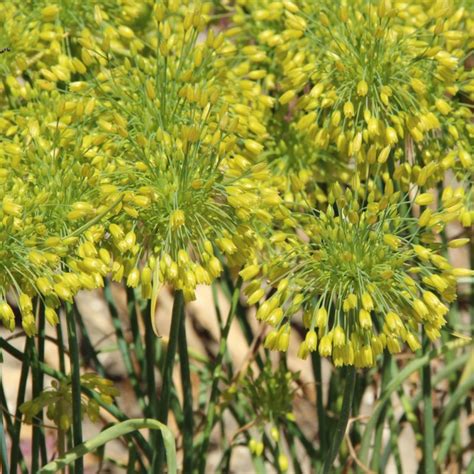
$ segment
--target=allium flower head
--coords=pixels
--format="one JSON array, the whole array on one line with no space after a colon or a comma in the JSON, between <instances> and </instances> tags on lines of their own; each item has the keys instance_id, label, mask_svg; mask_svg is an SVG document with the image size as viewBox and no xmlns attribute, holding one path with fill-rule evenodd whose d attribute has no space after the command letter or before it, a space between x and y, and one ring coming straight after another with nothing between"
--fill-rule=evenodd
<instances>
[{"instance_id":1,"label":"allium flower head","mask_svg":"<svg viewBox=\"0 0 474 474\"><path fill-rule=\"evenodd\" d=\"M272 217L265 208L279 203L279 193L261 184L270 176L265 164L254 163L234 151L243 148L254 154L261 145L238 134L239 120L222 100L223 94L232 95L225 81L226 70L223 66L235 49L211 29L203 37L207 22L205 5L174 2L168 7L161 3L156 6L154 14L159 33L144 50L131 59L112 56L108 67L98 79L94 93L101 105L102 114L97 125L108 133L110 145L115 151L114 168L104 182L104 189L123 194L122 213L109 228L110 249L115 257L114 278L119 279L125 276L130 287L141 283L145 297L156 293L157 284L168 283L183 291L188 300L193 298L196 284L211 282L222 270L216 247L224 255L231 267L240 267L254 250L256 235L252 223L256 219L268 222ZM141 273L138 267L143 260L146 264Z\"/></svg>"},{"instance_id":2,"label":"allium flower head","mask_svg":"<svg viewBox=\"0 0 474 474\"><path fill-rule=\"evenodd\" d=\"M71 302L78 290L85 288L91 289L102 285L109 268L100 256L96 244L104 234L104 228L97 223L119 204L117 195L102 196L100 192L101 176L107 169L107 150L98 148L97 135L91 134L86 127L93 114L89 102L69 96L43 92L41 101L26 103L23 107L0 114L0 132L5 138L0 144L0 179L2 259L0 265L0 293L4 310L1 318L10 329L14 322L5 298L9 290L17 301L22 317L23 326L28 335L34 334L36 329L33 314L33 301L36 297L44 303L47 320L53 325L58 319L55 310L63 300Z\"/></svg>"},{"instance_id":3,"label":"allium flower head","mask_svg":"<svg viewBox=\"0 0 474 474\"><path fill-rule=\"evenodd\" d=\"M303 358L316 349L323 356L331 356L336 365L372 366L385 347L392 353L400 352L402 342L406 342L412 351L419 349L419 329L421 325L431 341L438 338L448 309L445 303L456 299L456 276L467 272L452 267L439 252L441 245L435 236L452 217L447 210L436 212L423 208L433 201L433 196L427 193L417 196L416 203L424 209L419 219L412 217L405 203L400 204L400 193L393 191L393 185L388 178L384 195L372 190L368 195L348 190L344 193L338 184L333 187L329 206L326 211L300 217L300 231L295 235L283 233L275 242L278 249L263 268L264 275L275 289L258 308L257 318L265 321L274 327L266 339L267 348L286 350L288 346L291 318L301 311L307 333L298 353ZM249 296L250 304L263 297L263 289L258 294ZM257 293L258 281L254 281L249 286Z\"/></svg>"},{"instance_id":4,"label":"allium flower head","mask_svg":"<svg viewBox=\"0 0 474 474\"><path fill-rule=\"evenodd\" d=\"M277 46L280 51L285 51L283 91L280 101L293 97L298 99L297 108L301 111L300 126L314 134L316 143L323 147L333 143L342 152L369 163L385 163L394 149L400 148L403 154L405 142L414 142L418 145L429 140L453 110L445 95L457 93L456 83L460 65L459 54L445 50L441 39L443 10L420 28L405 24L389 1L374 3L362 0L354 2L295 2L296 8L286 11L286 30L281 34L292 39Z\"/></svg>"}]
</instances>

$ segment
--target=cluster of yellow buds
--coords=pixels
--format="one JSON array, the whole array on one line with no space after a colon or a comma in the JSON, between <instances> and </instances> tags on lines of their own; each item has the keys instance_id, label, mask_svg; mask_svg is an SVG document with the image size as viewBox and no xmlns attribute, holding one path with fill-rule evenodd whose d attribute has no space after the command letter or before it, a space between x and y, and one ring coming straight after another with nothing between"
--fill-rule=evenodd
<instances>
[{"instance_id":1,"label":"cluster of yellow buds","mask_svg":"<svg viewBox=\"0 0 474 474\"><path fill-rule=\"evenodd\" d=\"M392 353L400 352L403 341L414 351L420 348L419 331L420 325L431 340L437 339L444 324L448 306L456 297L456 277L472 275L472 270L453 268L440 252L442 245L436 236L453 217L451 210L459 202L452 190L444 195L445 209L436 212L424 207L433 202L433 194L419 194L414 202L424 209L418 220L412 216L408 207L404 204L406 197L394 191L390 178L386 176L385 192L381 193L374 190L367 195L365 190L343 192L339 185L332 186L326 211L306 215L299 220L304 235L284 234L275 242L278 249L260 271L275 289L258 308L257 317L275 328L268 334L265 344L267 348L285 351L288 347L291 321L294 315L302 313L307 334L299 349L299 357L306 358L310 352L318 350L322 356L331 357L335 365L353 365L364 367L375 365L376 357L386 348ZM260 278L255 279L260 270L257 266L252 273L247 267L241 274L243 278L254 279L249 285L249 302L254 303L264 297L264 289L260 287ZM460 239L449 242L450 248L465 245L469 239Z\"/></svg>"},{"instance_id":2,"label":"cluster of yellow buds","mask_svg":"<svg viewBox=\"0 0 474 474\"><path fill-rule=\"evenodd\" d=\"M256 417L256 427L260 433L269 432L269 442L280 448L282 439L280 428L286 427L290 423L295 421L293 410L293 401L297 387L296 383L299 374L288 370L284 365L280 365L276 368L272 368L271 363L267 362L257 374L250 366L245 374L241 376L232 389L236 401L251 409L252 416ZM249 448L252 454L258 456L271 454L266 452L264 443L256 437L252 437L249 442ZM289 468L289 461L286 455L282 453L283 449L278 449L279 455L275 457L274 463L279 466L281 472L286 472Z\"/></svg>"},{"instance_id":3,"label":"cluster of yellow buds","mask_svg":"<svg viewBox=\"0 0 474 474\"><path fill-rule=\"evenodd\" d=\"M110 179L104 172L102 181L113 192L118 191L123 197L121 209L112 220L108 246L114 261L114 279L126 278L129 285L134 287L141 283L144 296L155 294L157 286L167 283L183 291L187 300L193 300L197 284L208 284L222 273L222 264L216 254L217 247L230 267L240 267L254 252L257 237L254 222L271 222L271 214L268 209L281 203L277 190L258 185L271 179L270 171L265 163L255 163L245 156L245 151L256 154L260 146L239 128L238 103L228 104L225 99L231 91L224 66L231 59L235 48L209 28L203 41L197 41L207 26L209 5L171 3L167 6L163 3L155 5L154 12L157 34L151 41L152 52L139 53L130 61L112 53L97 88L92 93L96 98L102 115L97 124L107 132L107 146L114 150ZM125 245L127 237L133 234L132 246Z\"/></svg>"},{"instance_id":4,"label":"cluster of yellow buds","mask_svg":"<svg viewBox=\"0 0 474 474\"><path fill-rule=\"evenodd\" d=\"M464 104L474 84L471 72L464 69L463 61L470 44L465 26L474 16L467 9L449 2L414 2L409 6L404 2L358 0L353 2L312 2L303 0L291 1L261 2L241 0L234 16L235 27L228 32L244 43L243 50L247 48L263 58L257 67L267 72L260 80L265 94L272 93L278 97L279 107L273 112L281 129L285 121L307 136L316 149L334 149L342 160L354 157L365 175L365 167L374 165L374 173L396 161L414 163L421 167L431 164L440 170L431 177L441 180L446 167L446 150L451 149L464 170L473 166L469 154L473 131L471 121L472 111ZM305 156L299 160L306 164L306 175L320 165L313 151L310 158Z\"/></svg>"},{"instance_id":5,"label":"cluster of yellow buds","mask_svg":"<svg viewBox=\"0 0 474 474\"><path fill-rule=\"evenodd\" d=\"M42 391L36 398L26 402L20 406L20 411L24 415L26 423L32 423L35 416L45 408L47 417L54 422L55 426L63 431L67 431L70 427L72 423L73 414L71 381L68 379L59 381L53 380L50 387ZM113 398L118 395L119 391L114 387L112 382L93 373L86 373L81 376L81 386L97 394L103 403L109 404L113 402ZM99 418L99 405L95 399L83 396L81 399L82 411L92 422L96 422Z\"/></svg>"}]
</instances>

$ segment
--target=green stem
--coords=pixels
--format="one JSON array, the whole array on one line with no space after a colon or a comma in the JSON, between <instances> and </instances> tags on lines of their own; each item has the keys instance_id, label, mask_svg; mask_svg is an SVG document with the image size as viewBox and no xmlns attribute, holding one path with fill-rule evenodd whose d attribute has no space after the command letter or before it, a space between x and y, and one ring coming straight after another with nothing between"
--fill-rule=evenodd
<instances>
[{"instance_id":1,"label":"green stem","mask_svg":"<svg viewBox=\"0 0 474 474\"><path fill-rule=\"evenodd\" d=\"M162 423L166 425L168 420L168 415L172 385L172 376L180 329L181 325L181 321L184 317L184 295L180 289L175 291L169 340L162 370L162 388L158 410L158 420ZM160 435L158 446L158 456L157 469L152 472L162 472L162 468L164 461L164 455L163 442Z\"/></svg>"},{"instance_id":2,"label":"green stem","mask_svg":"<svg viewBox=\"0 0 474 474\"><path fill-rule=\"evenodd\" d=\"M180 361L181 377L183 388L183 413L184 417L183 424L183 472L187 473L192 472L193 460L193 433L194 429L193 424L193 400L191 379L186 332L185 323L185 319L181 317L181 326L179 334L179 355Z\"/></svg>"},{"instance_id":3,"label":"green stem","mask_svg":"<svg viewBox=\"0 0 474 474\"><path fill-rule=\"evenodd\" d=\"M63 333L62 322L62 318L59 318L59 321L56 327L57 339L57 344L59 364L59 371L64 375L66 375L65 360L64 340Z\"/></svg>"},{"instance_id":4,"label":"green stem","mask_svg":"<svg viewBox=\"0 0 474 474\"><path fill-rule=\"evenodd\" d=\"M27 337L25 343L24 355L18 388L16 409L15 416L15 420L13 426L13 431L14 435L12 438L11 457L10 474L17 474L19 460L22 459L22 454L20 450L22 415L19 408L24 401L25 401L26 387L30 366L31 356L31 349L34 341L33 338ZM27 471L25 466L21 468L23 472Z\"/></svg>"},{"instance_id":5,"label":"green stem","mask_svg":"<svg viewBox=\"0 0 474 474\"><path fill-rule=\"evenodd\" d=\"M382 452L382 442L383 432L385 424L385 420L387 413L388 409L387 405L383 410L378 420L376 429L373 453L372 462L372 471L378 472L380 464L380 459ZM390 377L390 365L391 355L385 350L383 357L382 377L381 388L381 393L384 392Z\"/></svg>"},{"instance_id":6,"label":"green stem","mask_svg":"<svg viewBox=\"0 0 474 474\"><path fill-rule=\"evenodd\" d=\"M321 358L318 351L311 352L313 372L316 388L316 405L318 421L320 445L320 453L326 453L327 447L327 434L326 413L324 408L322 379Z\"/></svg>"},{"instance_id":7,"label":"green stem","mask_svg":"<svg viewBox=\"0 0 474 474\"><path fill-rule=\"evenodd\" d=\"M343 402L340 416L336 428L330 450L325 460L323 468L323 474L328 474L330 471L337 456L341 444L343 440L351 412L356 378L356 370L354 366L350 366L346 368L346 381L343 398Z\"/></svg>"},{"instance_id":8,"label":"green stem","mask_svg":"<svg viewBox=\"0 0 474 474\"><path fill-rule=\"evenodd\" d=\"M156 390L155 365L156 359L156 349L154 332L153 331L151 319L155 315L151 315L151 303L149 302L147 306L148 310L143 313L143 317L145 328L145 361L146 385L148 404L145 415L153 419L157 419L159 410L158 405L158 398ZM149 435L149 439L152 446L158 446L158 433L154 430L150 430ZM157 449L153 450L151 463L153 468L155 468L158 458Z\"/></svg>"},{"instance_id":9,"label":"green stem","mask_svg":"<svg viewBox=\"0 0 474 474\"><path fill-rule=\"evenodd\" d=\"M82 431L82 417L81 394L80 363L79 346L77 336L75 318L75 306L67 304L66 316L71 366L72 409L72 418L73 440L74 446L78 446L83 442ZM83 474L84 469L83 462L83 458L79 457L74 464L75 474Z\"/></svg>"},{"instance_id":10,"label":"green stem","mask_svg":"<svg viewBox=\"0 0 474 474\"><path fill-rule=\"evenodd\" d=\"M132 332L134 348L135 355L138 363L140 367L144 367L145 357L145 352L143 346L138 320L137 309L137 304L136 300L135 291L133 288L127 287L127 298L128 312L130 320L130 327Z\"/></svg>"},{"instance_id":11,"label":"green stem","mask_svg":"<svg viewBox=\"0 0 474 474\"><path fill-rule=\"evenodd\" d=\"M111 282L107 281L105 284L104 292L108 307L110 312L119 350L123 360L124 366L133 389L140 408L144 410L144 394L143 394L138 381L137 375L134 369L130 351L129 343L125 339L117 308L111 290Z\"/></svg>"},{"instance_id":12,"label":"green stem","mask_svg":"<svg viewBox=\"0 0 474 474\"><path fill-rule=\"evenodd\" d=\"M210 396L208 406L206 411L207 415L207 419L201 445L199 449L201 453L199 463L198 472L204 474L206 470L206 457L211 432L214 425L214 420L217 401L219 390L219 384L222 368L222 364L226 349L228 336L232 322L236 313L236 310L239 300L241 281L239 281L233 292L230 308L226 323L221 334L219 350L213 372L213 377Z\"/></svg>"},{"instance_id":13,"label":"green stem","mask_svg":"<svg viewBox=\"0 0 474 474\"><path fill-rule=\"evenodd\" d=\"M115 424L105 429L92 438L76 446L62 457L51 462L42 468L38 474L50 474L57 473L59 469L71 464L88 453L92 453L105 444L113 440L121 437L143 428L158 430L162 432L164 439L164 449L166 449L168 456L168 470L169 474L176 474L176 456L175 443L172 432L164 425L155 420L143 419L130 419L123 422ZM153 471L153 474L158 473L163 471Z\"/></svg>"},{"instance_id":14,"label":"green stem","mask_svg":"<svg viewBox=\"0 0 474 474\"><path fill-rule=\"evenodd\" d=\"M64 430L59 427L57 433L57 443L58 457L61 458L64 456L66 450L65 449L65 442L66 434ZM65 468L61 468L61 473L64 474L65 472Z\"/></svg>"},{"instance_id":15,"label":"green stem","mask_svg":"<svg viewBox=\"0 0 474 474\"><path fill-rule=\"evenodd\" d=\"M0 454L1 472L8 473L9 469L7 452L6 439L6 435L5 428L3 420L5 417L6 430L11 436L13 424L12 423L11 418L7 412L2 410L0 414ZM0 367L0 407L6 407L7 405L3 384L3 375ZM0 350L0 364L3 363L3 355Z\"/></svg>"},{"instance_id":16,"label":"green stem","mask_svg":"<svg viewBox=\"0 0 474 474\"><path fill-rule=\"evenodd\" d=\"M430 363L429 363L422 367L422 389L424 408L423 407L424 421L423 452L424 472L428 474L435 474L434 451L434 430L433 413L432 398L431 375L431 370ZM423 335L423 352L428 355L430 348L430 341L424 333Z\"/></svg>"},{"instance_id":17,"label":"green stem","mask_svg":"<svg viewBox=\"0 0 474 474\"><path fill-rule=\"evenodd\" d=\"M37 472L39 468L39 454L41 453L42 464L47 464L47 459L46 446L43 426L43 410L40 410L37 415L33 418L32 441L31 472ZM32 358L33 362L44 360L45 346L45 320L44 305L37 299L37 312L38 328L37 349L32 346ZM44 378L41 370L37 364L32 370L33 379L32 380L32 397L35 398L39 396L43 389Z\"/></svg>"},{"instance_id":18,"label":"green stem","mask_svg":"<svg viewBox=\"0 0 474 474\"><path fill-rule=\"evenodd\" d=\"M359 454L359 459L363 464L367 465L368 461L368 455L372 438L372 433L382 412L392 393L398 389L401 383L405 380L412 374L418 371L424 366L428 364L430 360L436 358L450 350L458 349L469 343L469 341L450 341L438 349L434 349L427 353L415 358L411 361L390 380L385 392L381 394L372 414L365 427L360 445ZM362 468L358 468L356 472L363 472Z\"/></svg>"}]
</instances>

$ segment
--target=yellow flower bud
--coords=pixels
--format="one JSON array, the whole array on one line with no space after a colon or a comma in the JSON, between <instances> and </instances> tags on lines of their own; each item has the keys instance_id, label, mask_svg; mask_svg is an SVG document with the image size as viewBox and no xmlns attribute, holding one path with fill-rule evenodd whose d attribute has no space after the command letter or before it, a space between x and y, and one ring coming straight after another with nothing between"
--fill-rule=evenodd
<instances>
[{"instance_id":1,"label":"yellow flower bud","mask_svg":"<svg viewBox=\"0 0 474 474\"><path fill-rule=\"evenodd\" d=\"M346 118L350 118L354 117L355 112L354 111L354 106L352 102L350 101L349 101L345 103L343 107L343 111Z\"/></svg>"},{"instance_id":2,"label":"yellow flower bud","mask_svg":"<svg viewBox=\"0 0 474 474\"><path fill-rule=\"evenodd\" d=\"M18 302L20 310L23 314L30 313L33 311L33 307L32 302L30 296L24 293L20 293Z\"/></svg>"},{"instance_id":3,"label":"yellow flower bud","mask_svg":"<svg viewBox=\"0 0 474 474\"><path fill-rule=\"evenodd\" d=\"M127 280L127 286L132 287L130 288L135 288L137 287L140 280L140 273L138 269L134 268L129 274Z\"/></svg>"},{"instance_id":4,"label":"yellow flower bud","mask_svg":"<svg viewBox=\"0 0 474 474\"><path fill-rule=\"evenodd\" d=\"M280 105L284 105L288 103L296 96L296 92L294 90L290 90L286 92L279 98Z\"/></svg>"},{"instance_id":5,"label":"yellow flower bud","mask_svg":"<svg viewBox=\"0 0 474 474\"><path fill-rule=\"evenodd\" d=\"M328 357L331 355L332 351L332 336L328 334L325 334L321 339L319 345L319 352L322 357Z\"/></svg>"},{"instance_id":6,"label":"yellow flower bud","mask_svg":"<svg viewBox=\"0 0 474 474\"><path fill-rule=\"evenodd\" d=\"M382 149L377 159L377 162L382 164L386 162L389 156L391 149L390 144Z\"/></svg>"},{"instance_id":7,"label":"yellow flower bud","mask_svg":"<svg viewBox=\"0 0 474 474\"><path fill-rule=\"evenodd\" d=\"M262 145L254 140L250 139L248 139L244 141L244 145L247 150L251 153L256 155L260 154L263 150L264 149L263 145Z\"/></svg>"},{"instance_id":8,"label":"yellow flower bud","mask_svg":"<svg viewBox=\"0 0 474 474\"><path fill-rule=\"evenodd\" d=\"M474 270L466 268L455 268L451 270L451 274L456 277L466 277L473 276L474 274Z\"/></svg>"},{"instance_id":9,"label":"yellow flower bud","mask_svg":"<svg viewBox=\"0 0 474 474\"><path fill-rule=\"evenodd\" d=\"M361 80L357 85L357 94L362 97L366 96L368 92L368 85L366 81L365 80Z\"/></svg>"},{"instance_id":10,"label":"yellow flower bud","mask_svg":"<svg viewBox=\"0 0 474 474\"><path fill-rule=\"evenodd\" d=\"M345 340L346 340L344 331L342 327L338 325L334 328L333 333L333 343L334 347L341 347L345 344Z\"/></svg>"},{"instance_id":11,"label":"yellow flower bud","mask_svg":"<svg viewBox=\"0 0 474 474\"><path fill-rule=\"evenodd\" d=\"M57 16L59 12L59 7L56 5L48 5L41 10L41 14L44 21L49 22L54 21Z\"/></svg>"},{"instance_id":12,"label":"yellow flower bud","mask_svg":"<svg viewBox=\"0 0 474 474\"><path fill-rule=\"evenodd\" d=\"M414 352L421 348L421 344L420 343L416 336L413 333L409 332L408 333L406 337L406 341L412 351Z\"/></svg>"},{"instance_id":13,"label":"yellow flower bud","mask_svg":"<svg viewBox=\"0 0 474 474\"><path fill-rule=\"evenodd\" d=\"M401 350L401 348L399 340L397 337L396 337L391 336L387 337L387 347L390 353L393 354L399 353Z\"/></svg>"},{"instance_id":14,"label":"yellow flower bud","mask_svg":"<svg viewBox=\"0 0 474 474\"><path fill-rule=\"evenodd\" d=\"M170 218L170 223L172 230L176 230L185 224L185 215L183 211L179 209L176 209L171 213Z\"/></svg>"},{"instance_id":15,"label":"yellow flower bud","mask_svg":"<svg viewBox=\"0 0 474 474\"><path fill-rule=\"evenodd\" d=\"M56 283L54 286L54 290L58 297L65 301L67 301L72 303L73 301L73 295L68 287L63 283Z\"/></svg>"},{"instance_id":16,"label":"yellow flower bud","mask_svg":"<svg viewBox=\"0 0 474 474\"><path fill-rule=\"evenodd\" d=\"M149 266L145 266L142 270L141 275L141 284L145 286L150 285L151 285L152 281L152 271L150 267Z\"/></svg>"},{"instance_id":17,"label":"yellow flower bud","mask_svg":"<svg viewBox=\"0 0 474 474\"><path fill-rule=\"evenodd\" d=\"M318 328L323 329L326 327L328 320L328 314L326 309L322 307L317 310L315 321L315 324Z\"/></svg>"},{"instance_id":18,"label":"yellow flower bud","mask_svg":"<svg viewBox=\"0 0 474 474\"><path fill-rule=\"evenodd\" d=\"M437 99L435 103L436 108L444 115L445 115L449 114L451 110L451 106L443 99Z\"/></svg>"},{"instance_id":19,"label":"yellow flower bud","mask_svg":"<svg viewBox=\"0 0 474 474\"><path fill-rule=\"evenodd\" d=\"M36 333L36 324L34 316L32 313L28 313L23 315L22 320L22 326L24 330L28 337L33 337Z\"/></svg>"},{"instance_id":20,"label":"yellow flower bud","mask_svg":"<svg viewBox=\"0 0 474 474\"><path fill-rule=\"evenodd\" d=\"M431 209L428 208L423 211L423 212L420 216L418 221L421 228L422 227L426 227L429 223L431 219L432 215L432 213Z\"/></svg>"},{"instance_id":21,"label":"yellow flower bud","mask_svg":"<svg viewBox=\"0 0 474 474\"><path fill-rule=\"evenodd\" d=\"M250 295L247 301L248 306L251 306L258 302L264 295L264 290L261 288L259 288Z\"/></svg>"},{"instance_id":22,"label":"yellow flower bud","mask_svg":"<svg viewBox=\"0 0 474 474\"><path fill-rule=\"evenodd\" d=\"M45 315L46 319L50 325L54 326L58 324L59 322L59 318L56 312L53 308L49 307L46 307L45 310Z\"/></svg>"},{"instance_id":23,"label":"yellow flower bud","mask_svg":"<svg viewBox=\"0 0 474 474\"><path fill-rule=\"evenodd\" d=\"M278 465L280 469L282 472L286 472L288 470L289 466L289 462L287 456L283 454L280 454L278 457Z\"/></svg>"},{"instance_id":24,"label":"yellow flower bud","mask_svg":"<svg viewBox=\"0 0 474 474\"><path fill-rule=\"evenodd\" d=\"M429 314L428 308L426 306L421 300L417 299L413 302L413 308L416 313L421 319L425 319Z\"/></svg>"},{"instance_id":25,"label":"yellow flower bud","mask_svg":"<svg viewBox=\"0 0 474 474\"><path fill-rule=\"evenodd\" d=\"M388 145L393 145L397 143L398 142L398 138L396 130L392 127L387 127L385 133L386 137L386 141Z\"/></svg>"},{"instance_id":26,"label":"yellow flower bud","mask_svg":"<svg viewBox=\"0 0 474 474\"><path fill-rule=\"evenodd\" d=\"M285 352L288 350L289 344L290 335L289 334L289 330L284 329L286 330L281 331L279 335L276 343L276 347L278 351Z\"/></svg>"},{"instance_id":27,"label":"yellow flower bud","mask_svg":"<svg viewBox=\"0 0 474 474\"><path fill-rule=\"evenodd\" d=\"M391 247L395 251L399 246L401 242L400 238L392 234L384 234L383 239L384 243Z\"/></svg>"},{"instance_id":28,"label":"yellow flower bud","mask_svg":"<svg viewBox=\"0 0 474 474\"><path fill-rule=\"evenodd\" d=\"M429 193L422 193L416 197L415 202L418 205L425 206L433 203L434 199L434 198L433 194Z\"/></svg>"},{"instance_id":29,"label":"yellow flower bud","mask_svg":"<svg viewBox=\"0 0 474 474\"><path fill-rule=\"evenodd\" d=\"M304 341L303 341L298 348L297 357L303 360L307 359L308 355L309 355L309 351L307 343Z\"/></svg>"},{"instance_id":30,"label":"yellow flower bud","mask_svg":"<svg viewBox=\"0 0 474 474\"><path fill-rule=\"evenodd\" d=\"M372 326L372 322L371 317L369 311L368 311L364 309L360 309L359 314L359 322L362 328L365 329L370 329Z\"/></svg>"},{"instance_id":31,"label":"yellow flower bud","mask_svg":"<svg viewBox=\"0 0 474 474\"><path fill-rule=\"evenodd\" d=\"M4 301L3 301L1 302L0 303L0 315L4 322L4 323L10 321L10 320L14 321L15 317L14 313L12 309L8 303Z\"/></svg>"},{"instance_id":32,"label":"yellow flower bud","mask_svg":"<svg viewBox=\"0 0 474 474\"><path fill-rule=\"evenodd\" d=\"M453 248L458 248L462 247L466 245L470 242L470 239L468 238L461 238L452 240L448 243L448 247Z\"/></svg>"},{"instance_id":33,"label":"yellow flower bud","mask_svg":"<svg viewBox=\"0 0 474 474\"><path fill-rule=\"evenodd\" d=\"M307 346L308 351L315 351L317 347L317 335L315 331L311 330L312 331L308 331L305 338L305 342Z\"/></svg>"}]
</instances>

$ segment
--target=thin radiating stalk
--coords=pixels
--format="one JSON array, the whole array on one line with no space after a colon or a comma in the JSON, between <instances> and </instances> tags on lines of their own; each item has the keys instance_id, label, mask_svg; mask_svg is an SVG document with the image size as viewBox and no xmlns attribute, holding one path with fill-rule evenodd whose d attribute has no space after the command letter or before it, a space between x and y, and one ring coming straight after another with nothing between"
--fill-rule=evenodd
<instances>
[{"instance_id":1,"label":"thin radiating stalk","mask_svg":"<svg viewBox=\"0 0 474 474\"><path fill-rule=\"evenodd\" d=\"M183 422L183 473L192 472L193 462L193 434L194 430L193 421L193 399L191 379L186 331L185 319L181 317L181 327L179 335L179 356L180 362L181 378L183 389L183 413L184 417Z\"/></svg>"},{"instance_id":2,"label":"thin radiating stalk","mask_svg":"<svg viewBox=\"0 0 474 474\"><path fill-rule=\"evenodd\" d=\"M184 296L181 290L175 291L169 340L162 370L162 388L158 410L158 419L162 424L167 424L168 419L168 415L172 385L172 376L178 341L181 325L181 321L184 317ZM164 461L164 447L162 437L159 435L158 450L158 456L156 468L153 472L162 472L162 468Z\"/></svg>"},{"instance_id":3,"label":"thin radiating stalk","mask_svg":"<svg viewBox=\"0 0 474 474\"><path fill-rule=\"evenodd\" d=\"M344 438L345 433L351 413L356 377L356 368L353 366L347 366L345 377L346 381L343 398L343 402L341 412L332 441L329 453L325 459L323 470L323 474L329 473L337 456L340 446Z\"/></svg>"},{"instance_id":4,"label":"thin radiating stalk","mask_svg":"<svg viewBox=\"0 0 474 474\"><path fill-rule=\"evenodd\" d=\"M14 435L12 438L10 474L17 474L19 461L22 459L22 454L20 450L22 415L19 408L25 400L26 388L31 359L31 350L34 342L33 338L27 337L25 342L24 357L22 361L22 366L18 388L16 409L15 416L15 420L13 426L13 431ZM22 462L23 466L21 471L26 472L27 470L25 465L24 467L24 462Z\"/></svg>"},{"instance_id":5,"label":"thin radiating stalk","mask_svg":"<svg viewBox=\"0 0 474 474\"><path fill-rule=\"evenodd\" d=\"M424 472L427 474L435 474L434 451L435 444L434 439L434 428L433 415L432 396L431 373L431 367L429 363L422 367L422 382L423 404L424 425L423 440L423 456ZM430 350L430 341L424 333L423 335L423 353L428 354Z\"/></svg>"},{"instance_id":6,"label":"thin radiating stalk","mask_svg":"<svg viewBox=\"0 0 474 474\"><path fill-rule=\"evenodd\" d=\"M80 376L80 363L79 346L77 338L75 316L74 318L75 309L74 305L68 304L66 310L66 317L68 332L68 336L71 366L72 409L73 410L72 417L73 441L74 446L78 446L83 442L82 431L81 383ZM74 466L75 474L83 474L84 469L83 458L81 457L75 461Z\"/></svg>"},{"instance_id":7,"label":"thin radiating stalk","mask_svg":"<svg viewBox=\"0 0 474 474\"><path fill-rule=\"evenodd\" d=\"M206 465L206 455L209 443L210 436L214 423L215 412L219 389L218 389L222 364L226 349L228 336L232 322L236 313L237 304L239 300L241 282L240 280L235 288L232 296L231 305L225 326L221 334L219 350L213 372L213 377L210 396L208 406L206 411L207 417L205 429L203 434L202 443L199 449L201 453L199 463L198 472L205 473Z\"/></svg>"}]
</instances>

